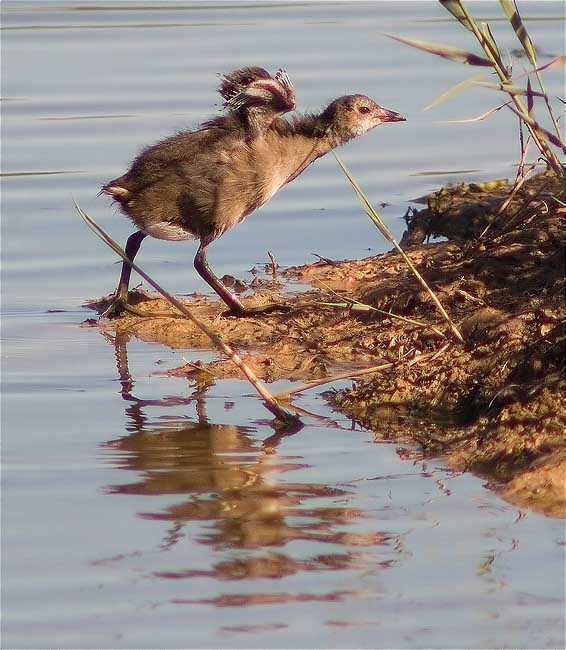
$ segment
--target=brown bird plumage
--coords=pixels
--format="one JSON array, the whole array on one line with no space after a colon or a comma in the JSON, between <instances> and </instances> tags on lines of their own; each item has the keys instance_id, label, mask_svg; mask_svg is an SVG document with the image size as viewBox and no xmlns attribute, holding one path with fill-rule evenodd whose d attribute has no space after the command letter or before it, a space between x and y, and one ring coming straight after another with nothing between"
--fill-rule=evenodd
<instances>
[{"instance_id":1,"label":"brown bird plumage","mask_svg":"<svg viewBox=\"0 0 566 650\"><path fill-rule=\"evenodd\" d=\"M197 130L178 133L146 149L136 157L127 173L105 185L101 192L111 195L139 229L127 240L126 253L132 260L146 235L165 240L200 239L200 246L193 263L203 279L219 294L234 315L244 315L246 310L240 301L225 288L207 264L206 251L211 243L267 201L282 187L294 179L315 160L334 148L376 127L383 122L405 120L397 113L386 110L364 95L349 95L335 99L321 114L296 116L289 122L278 116L295 107L294 91L285 72L279 71L273 78L263 68L247 68L225 75L219 89L229 113L206 122ZM130 268L125 262L115 299L115 308L120 310L127 302Z\"/></svg>"}]
</instances>

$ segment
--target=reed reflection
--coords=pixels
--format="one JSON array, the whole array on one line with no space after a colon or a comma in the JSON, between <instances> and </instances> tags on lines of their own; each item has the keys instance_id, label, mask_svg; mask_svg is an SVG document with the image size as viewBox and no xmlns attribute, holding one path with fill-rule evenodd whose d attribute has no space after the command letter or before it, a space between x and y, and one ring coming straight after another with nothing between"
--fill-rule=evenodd
<instances>
[{"instance_id":1,"label":"reed reflection","mask_svg":"<svg viewBox=\"0 0 566 650\"><path fill-rule=\"evenodd\" d=\"M166 579L183 579L208 576L220 579L279 578L299 572L354 569L379 570L392 565L401 551L400 538L385 532L353 532L354 524L365 518L364 511L348 505L354 495L352 489L323 484L293 481L288 478L310 467L301 457L284 457L277 452L278 437L270 436L268 446L257 437L257 431L248 427L208 423L206 412L206 389L198 390L191 398L165 398L161 400L139 400L134 395L135 382L129 373L125 339L117 337L114 342L123 398L128 402L126 413L132 433L106 443L106 447L121 453L112 455L110 461L122 469L136 472L138 480L107 486L108 493L126 495L183 495L184 499L152 510L149 499L147 509L138 514L142 518L166 523L167 527L160 550L171 551L182 540L212 547L211 560L216 552L234 549L233 556L211 563L211 567L177 566L174 570L154 571L154 576ZM197 402L197 421L181 418L151 420L143 411L148 407L189 403ZM297 540L314 544L302 548L301 557L293 557L290 543ZM305 557L305 548L313 552Z\"/></svg>"}]
</instances>

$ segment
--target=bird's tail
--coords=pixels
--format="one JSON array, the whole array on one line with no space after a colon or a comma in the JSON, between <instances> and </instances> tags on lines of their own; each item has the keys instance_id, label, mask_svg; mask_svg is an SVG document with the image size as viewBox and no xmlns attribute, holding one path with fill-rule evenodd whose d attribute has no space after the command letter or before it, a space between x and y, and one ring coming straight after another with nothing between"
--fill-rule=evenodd
<instances>
[{"instance_id":1,"label":"bird's tail","mask_svg":"<svg viewBox=\"0 0 566 650\"><path fill-rule=\"evenodd\" d=\"M116 181L111 181L104 185L99 192L98 196L105 194L110 196L116 201L122 203L127 202L131 196L131 192L126 188L116 183Z\"/></svg>"}]
</instances>

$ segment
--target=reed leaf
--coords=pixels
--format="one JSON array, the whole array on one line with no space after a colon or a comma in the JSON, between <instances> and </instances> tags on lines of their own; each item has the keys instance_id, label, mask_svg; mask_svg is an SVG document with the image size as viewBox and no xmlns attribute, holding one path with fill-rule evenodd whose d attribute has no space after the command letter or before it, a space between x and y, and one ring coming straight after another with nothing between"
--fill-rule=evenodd
<instances>
[{"instance_id":1,"label":"reed leaf","mask_svg":"<svg viewBox=\"0 0 566 650\"><path fill-rule=\"evenodd\" d=\"M482 31L469 12L461 0L439 0L442 5L451 13L456 17L461 24L475 35L488 59L493 67L502 71L505 69L502 62L499 50L491 34L489 28L487 28L487 35Z\"/></svg>"},{"instance_id":2,"label":"reed leaf","mask_svg":"<svg viewBox=\"0 0 566 650\"><path fill-rule=\"evenodd\" d=\"M294 427L301 426L301 421L296 415L287 409L280 406L277 401L255 374L249 366L245 364L238 354L215 332L199 319L182 303L164 289L138 266L127 257L125 252L115 240L113 240L79 205L73 198L75 207L82 218L91 230L145 280L153 287L170 303L198 327L212 342L220 351L227 355L244 375L263 400L266 407L272 414L288 427Z\"/></svg>"},{"instance_id":3,"label":"reed leaf","mask_svg":"<svg viewBox=\"0 0 566 650\"><path fill-rule=\"evenodd\" d=\"M536 68L537 64L537 60L536 51L518 11L518 10L515 0L500 0L500 3L516 34L531 64Z\"/></svg>"},{"instance_id":4,"label":"reed leaf","mask_svg":"<svg viewBox=\"0 0 566 650\"><path fill-rule=\"evenodd\" d=\"M510 84L499 84L490 82L476 81L475 85L486 88L501 91L506 92L511 95L516 95L527 96L530 94L533 98L534 96L541 97L545 97L544 93L531 90L529 94L528 87L527 89L517 86Z\"/></svg>"},{"instance_id":5,"label":"reed leaf","mask_svg":"<svg viewBox=\"0 0 566 650\"><path fill-rule=\"evenodd\" d=\"M489 60L476 54L450 46L416 39L411 39L390 34L383 34L387 37L410 46L442 57L458 63L467 64L475 66L492 67L492 62Z\"/></svg>"},{"instance_id":6,"label":"reed leaf","mask_svg":"<svg viewBox=\"0 0 566 650\"><path fill-rule=\"evenodd\" d=\"M553 59L549 62L541 66L536 68L532 71L528 72L527 74L537 73L543 71L552 67L556 67L557 65L566 66L566 55L562 55Z\"/></svg>"},{"instance_id":7,"label":"reed leaf","mask_svg":"<svg viewBox=\"0 0 566 650\"><path fill-rule=\"evenodd\" d=\"M497 57L501 60L501 54L490 27L488 23L482 21L482 32L483 36L489 43L494 53L496 53Z\"/></svg>"},{"instance_id":8,"label":"reed leaf","mask_svg":"<svg viewBox=\"0 0 566 650\"><path fill-rule=\"evenodd\" d=\"M424 289L426 290L438 310L447 323L455 338L461 342L464 342L462 335L446 311L438 298L415 267L411 260L395 239L377 211L373 207L367 198L356 180L350 171L333 150L333 155L355 191L365 211L374 224L382 234L396 249L400 253L410 270Z\"/></svg>"},{"instance_id":9,"label":"reed leaf","mask_svg":"<svg viewBox=\"0 0 566 650\"><path fill-rule=\"evenodd\" d=\"M464 11L461 0L440 0L440 4L456 18L464 27L470 31L474 31L471 23L474 20Z\"/></svg>"},{"instance_id":10,"label":"reed leaf","mask_svg":"<svg viewBox=\"0 0 566 650\"><path fill-rule=\"evenodd\" d=\"M480 80L484 78L485 75L478 75L464 80L453 86L449 89L440 95L422 110L427 110L442 103L462 91L466 88L474 84Z\"/></svg>"}]
</instances>

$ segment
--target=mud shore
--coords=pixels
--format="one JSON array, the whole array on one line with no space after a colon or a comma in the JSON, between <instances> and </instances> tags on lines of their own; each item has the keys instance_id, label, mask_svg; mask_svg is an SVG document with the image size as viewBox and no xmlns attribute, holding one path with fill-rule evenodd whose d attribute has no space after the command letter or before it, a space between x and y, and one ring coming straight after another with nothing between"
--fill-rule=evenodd
<instances>
[{"instance_id":1,"label":"mud shore","mask_svg":"<svg viewBox=\"0 0 566 650\"><path fill-rule=\"evenodd\" d=\"M508 201L512 187L502 182L446 188L423 199L428 207L410 214L403 244L415 265L427 280L462 333L465 343L457 342L423 290L395 251L357 261L320 260L316 263L274 272L272 279L255 282L253 297L243 293L246 306L285 301L291 311L241 319L225 316L222 304L202 296L187 297L185 304L235 347L265 381L284 378L307 381L372 366L383 366L369 378L356 380L351 389L324 393L334 407L375 432L376 438L419 443L427 456L442 456L450 466L482 475L510 502L558 517L566 517L566 451L565 342L564 219L566 215L564 182L549 173L532 178ZM139 291L132 293L138 307L155 315L149 319L131 315L97 321L101 329L179 348L211 348L209 340L187 320L162 316L176 311L162 299ZM198 381L237 376L237 371L228 360L183 366L173 373ZM107 298L89 303L94 309L103 310ZM312 286L311 290L292 293L296 284ZM427 238L440 236L444 241L424 243ZM391 318L388 312L409 320Z\"/></svg>"}]
</instances>

